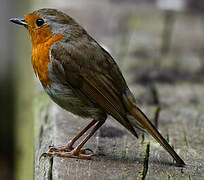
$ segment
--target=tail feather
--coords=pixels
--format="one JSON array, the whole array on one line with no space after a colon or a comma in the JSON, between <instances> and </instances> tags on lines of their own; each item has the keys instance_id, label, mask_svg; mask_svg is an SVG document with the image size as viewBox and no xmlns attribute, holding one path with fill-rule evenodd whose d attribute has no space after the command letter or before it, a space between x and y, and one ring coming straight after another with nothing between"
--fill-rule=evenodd
<instances>
[{"instance_id":1,"label":"tail feather","mask_svg":"<svg viewBox=\"0 0 204 180\"><path fill-rule=\"evenodd\" d=\"M180 166L184 166L185 164L184 162L178 155L174 150L168 143L154 126L151 122L141 110L135 105L135 101L134 97L130 91L128 90L126 94L125 93L123 97L124 103L127 109L130 113L139 123L145 129L159 142L161 146L169 152L171 156L175 159L176 163ZM130 123L134 126L136 126L137 123Z\"/></svg>"}]
</instances>

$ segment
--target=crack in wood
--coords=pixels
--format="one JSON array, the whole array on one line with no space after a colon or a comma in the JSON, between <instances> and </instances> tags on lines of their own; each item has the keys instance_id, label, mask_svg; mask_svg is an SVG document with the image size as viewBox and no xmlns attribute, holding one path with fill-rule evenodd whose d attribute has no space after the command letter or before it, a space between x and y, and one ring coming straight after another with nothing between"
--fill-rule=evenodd
<instances>
[{"instance_id":1,"label":"crack in wood","mask_svg":"<svg viewBox=\"0 0 204 180\"><path fill-rule=\"evenodd\" d=\"M161 109L161 106L157 106L155 113L154 120L154 124L157 129L158 129L158 124L159 120L158 122Z\"/></svg>"},{"instance_id":2,"label":"crack in wood","mask_svg":"<svg viewBox=\"0 0 204 180\"><path fill-rule=\"evenodd\" d=\"M161 109L159 94L155 84L153 83L149 86L153 99L153 104L156 105L156 108L153 121L156 128L158 128L158 122Z\"/></svg>"},{"instance_id":3,"label":"crack in wood","mask_svg":"<svg viewBox=\"0 0 204 180\"><path fill-rule=\"evenodd\" d=\"M143 169L141 177L141 180L145 180L148 170L149 159L150 147L150 142L148 142L146 146L146 150L144 160Z\"/></svg>"},{"instance_id":4,"label":"crack in wood","mask_svg":"<svg viewBox=\"0 0 204 180\"><path fill-rule=\"evenodd\" d=\"M48 170L48 180L52 180L53 178L53 173L52 175L53 167L53 157L51 157L50 160L50 166Z\"/></svg>"},{"instance_id":5,"label":"crack in wood","mask_svg":"<svg viewBox=\"0 0 204 180\"><path fill-rule=\"evenodd\" d=\"M153 82L152 85L151 83L149 87L153 98L153 104L155 105L159 105L160 103L160 101L158 91L155 84Z\"/></svg>"},{"instance_id":6,"label":"crack in wood","mask_svg":"<svg viewBox=\"0 0 204 180\"><path fill-rule=\"evenodd\" d=\"M171 179L171 177L168 173L167 178L169 180Z\"/></svg>"},{"instance_id":7,"label":"crack in wood","mask_svg":"<svg viewBox=\"0 0 204 180\"><path fill-rule=\"evenodd\" d=\"M142 132L141 139L141 144L143 144L145 140L145 136L144 132Z\"/></svg>"}]
</instances>

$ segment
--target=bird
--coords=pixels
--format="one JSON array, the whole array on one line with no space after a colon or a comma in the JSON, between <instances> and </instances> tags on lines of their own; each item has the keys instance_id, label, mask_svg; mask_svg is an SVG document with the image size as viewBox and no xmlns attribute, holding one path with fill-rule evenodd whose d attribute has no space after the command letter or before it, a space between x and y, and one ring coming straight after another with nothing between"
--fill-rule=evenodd
<instances>
[{"instance_id":1,"label":"bird","mask_svg":"<svg viewBox=\"0 0 204 180\"><path fill-rule=\"evenodd\" d=\"M87 154L83 146L105 122L109 114L132 134L138 139L137 129L142 129L152 135L158 142L173 158L176 162L176 166L185 166L184 162L154 126L152 123L137 105L135 97L129 88L118 65L109 53L104 48L100 46L98 42L91 37L84 28L77 23L73 18L63 12L56 9L44 8L32 12L24 16L24 18L11 18L10 21L23 26L28 30L32 44L32 54L31 59L34 72L39 79L45 91L56 104L68 111L85 119L93 119L86 127L65 146L53 146L46 152L41 155L45 157L51 157L56 156L61 157L85 159L91 159L93 154ZM74 144L79 138L87 132L91 128L92 128L89 134L74 148Z\"/></svg>"}]
</instances>

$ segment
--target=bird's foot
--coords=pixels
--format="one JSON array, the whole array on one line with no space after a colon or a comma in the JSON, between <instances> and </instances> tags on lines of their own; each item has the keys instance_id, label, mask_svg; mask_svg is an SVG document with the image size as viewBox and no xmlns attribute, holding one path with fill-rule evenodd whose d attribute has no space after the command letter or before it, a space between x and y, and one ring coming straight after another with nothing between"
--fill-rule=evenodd
<instances>
[{"instance_id":1,"label":"bird's foot","mask_svg":"<svg viewBox=\"0 0 204 180\"><path fill-rule=\"evenodd\" d=\"M86 154L84 153L88 150L86 149L78 149L76 148L68 152L66 151L52 151L54 150L53 148L50 152L50 150L46 153L44 153L40 156L43 157L54 157L52 156L62 157L73 158L86 159L90 160L93 155L94 154Z\"/></svg>"},{"instance_id":2,"label":"bird's foot","mask_svg":"<svg viewBox=\"0 0 204 180\"><path fill-rule=\"evenodd\" d=\"M49 154L51 152L69 152L73 150L74 150L73 146L68 144L67 146L61 146L57 147L53 146L49 146L50 149L48 150ZM81 149L78 151L82 154L86 154L87 151L92 152L90 153L94 154L92 150L88 148L83 148L85 149Z\"/></svg>"}]
</instances>

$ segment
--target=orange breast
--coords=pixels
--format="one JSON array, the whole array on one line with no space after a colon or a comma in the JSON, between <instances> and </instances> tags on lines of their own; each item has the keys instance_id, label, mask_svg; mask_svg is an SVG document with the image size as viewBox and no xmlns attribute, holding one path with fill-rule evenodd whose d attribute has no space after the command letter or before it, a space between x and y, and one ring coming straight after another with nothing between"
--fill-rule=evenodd
<instances>
[{"instance_id":1,"label":"orange breast","mask_svg":"<svg viewBox=\"0 0 204 180\"><path fill-rule=\"evenodd\" d=\"M33 47L32 54L32 63L34 70L35 73L39 78L44 88L48 86L50 86L51 82L49 78L48 77L48 65L50 61L49 56L50 48L53 43L62 39L62 35L55 35L50 38L45 42L39 44Z\"/></svg>"}]
</instances>

